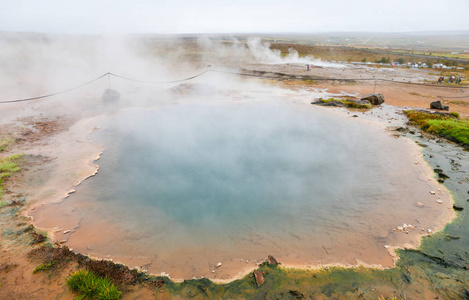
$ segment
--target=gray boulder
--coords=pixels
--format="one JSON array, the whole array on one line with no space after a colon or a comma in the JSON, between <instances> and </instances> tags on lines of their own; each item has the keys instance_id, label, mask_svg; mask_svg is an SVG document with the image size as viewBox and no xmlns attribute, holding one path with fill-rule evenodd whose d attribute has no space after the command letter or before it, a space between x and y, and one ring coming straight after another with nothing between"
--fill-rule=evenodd
<instances>
[{"instance_id":1,"label":"gray boulder","mask_svg":"<svg viewBox=\"0 0 469 300\"><path fill-rule=\"evenodd\" d=\"M383 94L379 93L371 93L373 94L368 94L362 97L360 100L364 101L365 100L369 101L372 105L380 105L385 102L385 100Z\"/></svg>"},{"instance_id":2,"label":"gray boulder","mask_svg":"<svg viewBox=\"0 0 469 300\"><path fill-rule=\"evenodd\" d=\"M430 109L442 110L449 111L449 106L442 105L441 101L438 100L438 101L431 102L430 107Z\"/></svg>"}]
</instances>

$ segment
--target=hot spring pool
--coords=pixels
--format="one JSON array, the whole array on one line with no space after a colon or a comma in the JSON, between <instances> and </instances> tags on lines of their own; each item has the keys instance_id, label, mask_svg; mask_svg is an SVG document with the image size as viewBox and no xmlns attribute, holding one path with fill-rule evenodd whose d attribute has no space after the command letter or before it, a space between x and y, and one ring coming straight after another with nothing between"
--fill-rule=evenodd
<instances>
[{"instance_id":1,"label":"hot spring pool","mask_svg":"<svg viewBox=\"0 0 469 300\"><path fill-rule=\"evenodd\" d=\"M165 272L177 279L203 276L216 279L230 279L252 267L268 255L272 255L285 264L311 266L333 263L354 264L360 262L390 266L393 260L384 246L407 243L415 245L418 230L407 235L392 229L404 223L427 227L438 213L438 208L430 203L430 187L424 166L416 163L414 148L409 141L397 139L359 119L341 116L321 108L277 102L257 103L185 104L146 109L128 109L105 118L93 139L108 148L97 162L100 166L99 175L84 181L76 193L59 204L54 204L43 212L65 219L72 214L78 221L66 244L76 250L96 257L108 257L158 273ZM425 211L414 204L418 201L426 204Z\"/></svg>"}]
</instances>

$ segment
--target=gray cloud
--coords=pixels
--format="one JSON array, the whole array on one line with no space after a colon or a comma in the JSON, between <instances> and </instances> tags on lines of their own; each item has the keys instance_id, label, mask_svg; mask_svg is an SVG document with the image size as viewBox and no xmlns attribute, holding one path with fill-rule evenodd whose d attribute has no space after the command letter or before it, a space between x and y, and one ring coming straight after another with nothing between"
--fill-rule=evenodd
<instances>
[{"instance_id":1,"label":"gray cloud","mask_svg":"<svg viewBox=\"0 0 469 300\"><path fill-rule=\"evenodd\" d=\"M453 0L448 6L437 0L392 0L376 1L364 0L306 1L302 0L290 1L217 1L204 0L200 1L150 1L146 0L134 1L121 0L111 1L95 1L85 0L77 2L63 1L4 0L0 4L0 30L75 33L194 33L239 32L299 32L352 31L409 31L432 30L468 30L469 26L465 14L469 9L469 3L465 0Z\"/></svg>"}]
</instances>

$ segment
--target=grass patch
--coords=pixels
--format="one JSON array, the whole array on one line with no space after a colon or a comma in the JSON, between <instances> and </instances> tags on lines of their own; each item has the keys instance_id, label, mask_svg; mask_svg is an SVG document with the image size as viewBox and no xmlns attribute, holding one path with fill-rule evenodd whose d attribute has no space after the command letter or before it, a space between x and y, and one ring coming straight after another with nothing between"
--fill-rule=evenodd
<instances>
[{"instance_id":1,"label":"grass patch","mask_svg":"<svg viewBox=\"0 0 469 300\"><path fill-rule=\"evenodd\" d=\"M118 299L121 297L122 293L116 286L112 284L110 280L106 277L100 277L91 272L87 270L81 270L73 273L67 279L67 285L80 296L79 299L96 299L107 300Z\"/></svg>"},{"instance_id":2,"label":"grass patch","mask_svg":"<svg viewBox=\"0 0 469 300\"><path fill-rule=\"evenodd\" d=\"M465 146L469 146L469 119L460 119L458 114L434 114L420 111L410 110L411 111L403 111L408 117L410 121L419 126L423 131L438 135L452 141L460 143Z\"/></svg>"},{"instance_id":3,"label":"grass patch","mask_svg":"<svg viewBox=\"0 0 469 300\"><path fill-rule=\"evenodd\" d=\"M8 177L13 173L19 171L20 169L16 163L16 159L17 160L22 157L22 154L16 154L11 156L0 159L0 179L7 177Z\"/></svg>"},{"instance_id":4,"label":"grass patch","mask_svg":"<svg viewBox=\"0 0 469 300\"><path fill-rule=\"evenodd\" d=\"M13 139L9 137L5 137L5 138L0 139L0 152L1 152L5 151L8 147L8 146L14 142L14 139Z\"/></svg>"},{"instance_id":5,"label":"grass patch","mask_svg":"<svg viewBox=\"0 0 469 300\"><path fill-rule=\"evenodd\" d=\"M449 102L449 103L461 106L465 106L468 107L469 105L469 101L457 100L452 100L450 101Z\"/></svg>"},{"instance_id":6,"label":"grass patch","mask_svg":"<svg viewBox=\"0 0 469 300\"><path fill-rule=\"evenodd\" d=\"M49 270L53 267L55 263L53 261L49 263L43 263L39 265L33 270L33 274L35 274L40 271L45 271Z\"/></svg>"},{"instance_id":7,"label":"grass patch","mask_svg":"<svg viewBox=\"0 0 469 300\"><path fill-rule=\"evenodd\" d=\"M20 170L20 169L16 162L18 159L22 157L22 154L16 154L11 156L0 159L0 201L3 196L3 189L4 191L3 182L4 178L11 176L11 174ZM0 207L6 206L0 204Z\"/></svg>"},{"instance_id":8,"label":"grass patch","mask_svg":"<svg viewBox=\"0 0 469 300\"><path fill-rule=\"evenodd\" d=\"M423 97L430 98L434 98L436 97L427 94L423 94L416 92L410 92L409 94L411 95Z\"/></svg>"}]
</instances>

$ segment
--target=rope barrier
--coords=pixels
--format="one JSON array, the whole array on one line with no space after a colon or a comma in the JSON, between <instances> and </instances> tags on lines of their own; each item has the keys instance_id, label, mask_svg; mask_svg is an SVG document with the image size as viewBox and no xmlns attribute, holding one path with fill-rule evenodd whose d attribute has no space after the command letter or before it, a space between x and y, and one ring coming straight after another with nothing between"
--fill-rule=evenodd
<instances>
[{"instance_id":1,"label":"rope barrier","mask_svg":"<svg viewBox=\"0 0 469 300\"><path fill-rule=\"evenodd\" d=\"M250 74L237 72L225 71L209 69L192 76L182 79L170 81L148 81L131 78L108 72L98 77L83 84L58 92L40 96L22 99L3 101L0 104L30 101L54 96L66 93L80 88L90 84L106 76L112 76L126 80L143 83L160 84L166 84L182 82L194 79L203 75L209 72L212 72L230 74L240 76L263 78L273 78L278 79L279 76L288 76L292 77L298 75L293 75L281 73L271 73L271 75ZM428 84L416 83L376 78L333 78L315 77L311 77L311 80L322 81L381 81L400 84L406 84L422 86L428 86L440 88L457 88L461 89L468 88L467 86L447 86ZM465 96L463 97L443 97L446 98L469 98L469 96Z\"/></svg>"},{"instance_id":2,"label":"rope barrier","mask_svg":"<svg viewBox=\"0 0 469 300\"><path fill-rule=\"evenodd\" d=\"M40 96L22 99L10 100L0 102L0 104L21 102L37 100L38 99L46 98L66 93L80 88L90 84L106 76L114 76L123 79L136 82L148 83L161 84L165 84L181 82L191 80L200 76L210 71L211 70L205 70L205 71L190 77L178 80L161 82L139 80L126 77L109 72L102 75L92 80L78 86L73 87L63 91L58 92Z\"/></svg>"},{"instance_id":3,"label":"rope barrier","mask_svg":"<svg viewBox=\"0 0 469 300\"><path fill-rule=\"evenodd\" d=\"M108 73L106 73L92 80L78 86L62 91L45 95L29 98L13 100L5 101L0 102L0 104L5 103L12 103L19 102L30 101L45 98L54 96L66 93L77 89L90 84L108 75Z\"/></svg>"}]
</instances>

